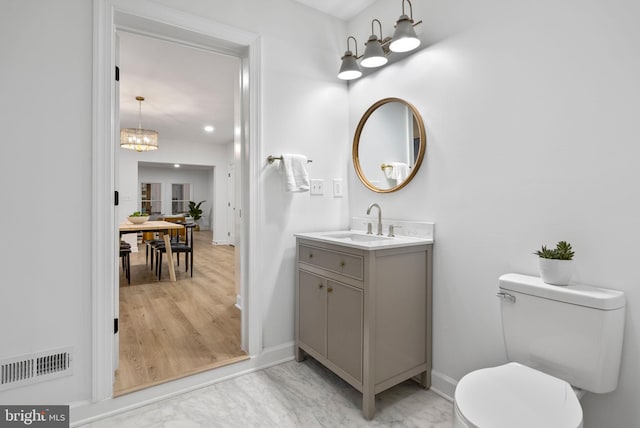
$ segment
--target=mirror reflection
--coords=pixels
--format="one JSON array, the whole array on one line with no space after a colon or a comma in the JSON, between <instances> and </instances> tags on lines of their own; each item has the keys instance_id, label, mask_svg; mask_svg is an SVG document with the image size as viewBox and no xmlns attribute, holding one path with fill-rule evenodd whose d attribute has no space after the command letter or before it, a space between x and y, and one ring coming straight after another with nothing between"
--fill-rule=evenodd
<instances>
[{"instance_id":1,"label":"mirror reflection","mask_svg":"<svg viewBox=\"0 0 640 428\"><path fill-rule=\"evenodd\" d=\"M363 183L370 189L377 192L390 192L398 190L408 184L418 170L424 156L426 145L426 136L423 122L418 112L413 105L401 99L395 98L387 98L377 102L366 111L356 129L353 148L353 159L356 172Z\"/></svg>"}]
</instances>

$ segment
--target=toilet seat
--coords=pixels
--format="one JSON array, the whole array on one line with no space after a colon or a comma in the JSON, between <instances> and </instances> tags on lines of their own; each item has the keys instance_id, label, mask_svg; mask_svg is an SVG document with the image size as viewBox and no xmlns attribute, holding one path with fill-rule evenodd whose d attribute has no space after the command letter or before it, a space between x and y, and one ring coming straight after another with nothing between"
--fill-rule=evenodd
<instances>
[{"instance_id":1,"label":"toilet seat","mask_svg":"<svg viewBox=\"0 0 640 428\"><path fill-rule=\"evenodd\" d=\"M477 370L464 376L457 385L455 392L455 413L469 428L581 428L583 415L580 404L571 386L565 381L517 363L509 363L501 366Z\"/></svg>"}]
</instances>

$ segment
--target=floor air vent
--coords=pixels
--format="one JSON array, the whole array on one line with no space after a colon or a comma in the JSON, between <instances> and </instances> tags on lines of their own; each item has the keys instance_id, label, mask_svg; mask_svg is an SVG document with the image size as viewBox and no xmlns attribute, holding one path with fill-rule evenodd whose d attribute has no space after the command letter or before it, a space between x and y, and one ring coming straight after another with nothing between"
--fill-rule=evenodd
<instances>
[{"instance_id":1,"label":"floor air vent","mask_svg":"<svg viewBox=\"0 0 640 428\"><path fill-rule=\"evenodd\" d=\"M58 349L27 355L17 357L7 358L0 361L0 391L29 384L71 375L73 371L72 368L72 347Z\"/></svg>"}]
</instances>

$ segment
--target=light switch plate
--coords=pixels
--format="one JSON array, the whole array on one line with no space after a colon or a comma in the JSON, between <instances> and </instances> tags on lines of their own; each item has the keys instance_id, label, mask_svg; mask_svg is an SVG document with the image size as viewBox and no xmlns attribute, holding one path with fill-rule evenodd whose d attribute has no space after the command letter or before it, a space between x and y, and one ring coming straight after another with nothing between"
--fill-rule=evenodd
<instances>
[{"instance_id":1,"label":"light switch plate","mask_svg":"<svg viewBox=\"0 0 640 428\"><path fill-rule=\"evenodd\" d=\"M342 179L338 178L334 178L333 181L333 194L334 198L342 198L343 196L343 184Z\"/></svg>"},{"instance_id":2,"label":"light switch plate","mask_svg":"<svg viewBox=\"0 0 640 428\"><path fill-rule=\"evenodd\" d=\"M311 179L310 182L311 187L310 191L311 195L323 195L324 193L324 180L322 179Z\"/></svg>"}]
</instances>

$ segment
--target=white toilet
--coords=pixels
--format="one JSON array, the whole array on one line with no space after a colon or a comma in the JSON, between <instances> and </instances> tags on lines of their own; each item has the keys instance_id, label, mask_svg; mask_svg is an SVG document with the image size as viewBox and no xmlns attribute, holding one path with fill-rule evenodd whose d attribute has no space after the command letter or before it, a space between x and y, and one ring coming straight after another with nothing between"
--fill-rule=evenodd
<instances>
[{"instance_id":1,"label":"white toilet","mask_svg":"<svg viewBox=\"0 0 640 428\"><path fill-rule=\"evenodd\" d=\"M499 280L503 332L509 363L496 367L477 370L466 375L457 384L454 403L454 428L581 428L583 416L579 400L585 391L596 393L606 393L617 389L624 330L625 304L624 292L582 285L556 286L543 283L540 278L517 274L504 274Z\"/></svg>"}]
</instances>

